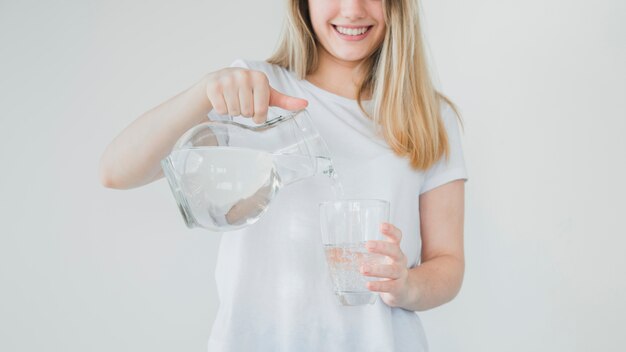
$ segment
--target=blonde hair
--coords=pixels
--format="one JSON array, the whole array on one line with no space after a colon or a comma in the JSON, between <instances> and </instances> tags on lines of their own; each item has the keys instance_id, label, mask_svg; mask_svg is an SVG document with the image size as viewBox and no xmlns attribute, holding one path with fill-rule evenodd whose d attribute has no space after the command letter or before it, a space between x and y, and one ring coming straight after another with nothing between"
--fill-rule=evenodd
<instances>
[{"instance_id":1,"label":"blonde hair","mask_svg":"<svg viewBox=\"0 0 626 352\"><path fill-rule=\"evenodd\" d=\"M358 87L356 98L361 109L368 116L377 122L388 145L397 155L409 157L412 168L426 170L439 160L442 156L449 157L449 147L448 138L441 114L441 103L448 104L458 116L458 111L452 102L434 88L429 73L421 33L417 0L383 0L383 8L386 27L385 37L381 45L361 63L365 75ZM316 70L319 63L318 45L310 20L307 0L289 0L286 25L278 49L267 61L293 71L301 80ZM373 102L372 116L363 107L361 97L363 93L371 93Z\"/></svg>"}]
</instances>

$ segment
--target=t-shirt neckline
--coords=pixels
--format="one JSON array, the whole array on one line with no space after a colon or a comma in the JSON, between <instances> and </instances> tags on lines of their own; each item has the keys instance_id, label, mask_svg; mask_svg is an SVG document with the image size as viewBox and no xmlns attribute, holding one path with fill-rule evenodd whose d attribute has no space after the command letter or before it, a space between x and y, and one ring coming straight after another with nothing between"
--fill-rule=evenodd
<instances>
[{"instance_id":1,"label":"t-shirt neckline","mask_svg":"<svg viewBox=\"0 0 626 352\"><path fill-rule=\"evenodd\" d=\"M358 105L357 100L344 97L328 91L319 87L305 79L302 79L301 82L307 87L311 90L313 90L318 93L323 95L328 98L340 103L354 105ZM362 100L363 105L368 105L373 101L371 100Z\"/></svg>"}]
</instances>

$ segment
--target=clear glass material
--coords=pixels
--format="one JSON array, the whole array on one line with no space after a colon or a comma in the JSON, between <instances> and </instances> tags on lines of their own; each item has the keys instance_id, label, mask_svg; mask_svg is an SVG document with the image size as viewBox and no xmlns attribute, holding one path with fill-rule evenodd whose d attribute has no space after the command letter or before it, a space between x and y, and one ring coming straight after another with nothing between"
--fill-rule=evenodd
<instances>
[{"instance_id":1,"label":"clear glass material","mask_svg":"<svg viewBox=\"0 0 626 352\"><path fill-rule=\"evenodd\" d=\"M330 274L332 279L335 293L343 305L356 305L373 304L377 297L377 293L370 291L365 284L369 281L375 281L381 279L365 276L360 273L360 267L364 264L381 264L385 262L385 256L368 252L365 247L365 243L370 240L382 240L383 236L380 232L380 225L384 222L388 222L389 214L389 201L368 199L366 200L343 200L324 202L320 204L320 214L322 241Z\"/></svg>"},{"instance_id":2,"label":"clear glass material","mask_svg":"<svg viewBox=\"0 0 626 352\"><path fill-rule=\"evenodd\" d=\"M325 143L314 127L306 109L273 118L260 125L245 125L223 117L200 124L187 131L177 142L168 156L160 162L187 227L199 227L220 232L239 229L254 223L263 215L281 187L316 174L325 174L333 178L334 172L329 153Z\"/></svg>"}]
</instances>

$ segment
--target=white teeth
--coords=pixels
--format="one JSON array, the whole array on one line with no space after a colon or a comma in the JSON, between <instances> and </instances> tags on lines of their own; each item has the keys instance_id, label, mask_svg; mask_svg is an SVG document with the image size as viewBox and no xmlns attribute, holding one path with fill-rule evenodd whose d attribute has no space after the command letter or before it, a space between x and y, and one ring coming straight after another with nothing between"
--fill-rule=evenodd
<instances>
[{"instance_id":1,"label":"white teeth","mask_svg":"<svg viewBox=\"0 0 626 352\"><path fill-rule=\"evenodd\" d=\"M368 30L368 27L356 28L348 28L336 26L335 28L336 28L338 32L345 35L349 35L353 36L360 35L364 33Z\"/></svg>"}]
</instances>

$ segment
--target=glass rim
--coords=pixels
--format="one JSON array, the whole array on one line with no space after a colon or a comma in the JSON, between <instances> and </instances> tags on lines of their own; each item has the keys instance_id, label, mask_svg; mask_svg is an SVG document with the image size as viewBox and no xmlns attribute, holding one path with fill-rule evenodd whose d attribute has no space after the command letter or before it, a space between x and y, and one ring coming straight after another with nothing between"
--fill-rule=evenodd
<instances>
[{"instance_id":1,"label":"glass rim","mask_svg":"<svg viewBox=\"0 0 626 352\"><path fill-rule=\"evenodd\" d=\"M328 201L324 201L319 203L319 207L324 207L332 205L340 204L342 205L359 203L362 204L376 204L385 206L390 207L390 202L386 200L381 199L369 198L354 198L352 199L345 199Z\"/></svg>"}]
</instances>

